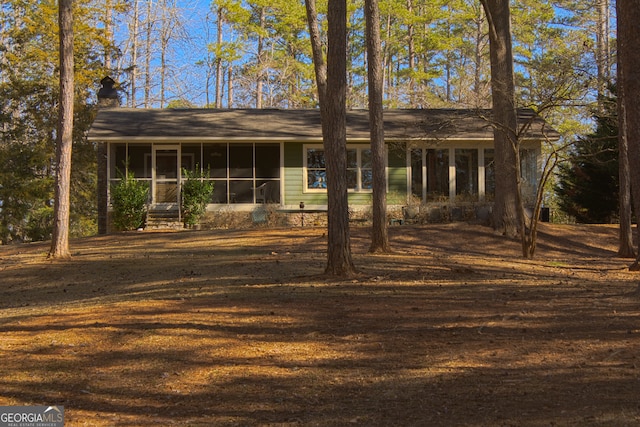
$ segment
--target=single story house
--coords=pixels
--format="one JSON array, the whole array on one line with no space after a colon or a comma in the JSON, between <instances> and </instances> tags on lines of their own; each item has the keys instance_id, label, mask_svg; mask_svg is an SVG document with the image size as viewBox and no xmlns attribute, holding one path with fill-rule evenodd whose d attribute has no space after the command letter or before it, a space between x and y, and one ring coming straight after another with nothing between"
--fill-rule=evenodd
<instances>
[{"instance_id":1,"label":"single story house","mask_svg":"<svg viewBox=\"0 0 640 427\"><path fill-rule=\"evenodd\" d=\"M302 205L307 211L327 209L326 171L319 110L239 109L136 109L115 107L100 109L88 135L89 140L99 145L99 231L104 234L109 228L109 188L124 173L133 173L136 179L147 181L151 189L149 199L151 209L177 210L183 170L203 170L216 183L208 210L225 209L250 211L263 204L270 204L283 211L299 210ZM449 204L464 203L490 203L495 189L493 131L487 117L491 111L464 109L399 109L384 111L388 204L403 205L412 202ZM368 206L371 202L372 178L368 111L355 110L347 112L347 143L349 203L355 208ZM520 124L531 123L530 129L522 144L522 174L527 192L534 192L539 179L542 140L558 138L558 134L530 110L523 110L519 112Z\"/></svg>"}]
</instances>

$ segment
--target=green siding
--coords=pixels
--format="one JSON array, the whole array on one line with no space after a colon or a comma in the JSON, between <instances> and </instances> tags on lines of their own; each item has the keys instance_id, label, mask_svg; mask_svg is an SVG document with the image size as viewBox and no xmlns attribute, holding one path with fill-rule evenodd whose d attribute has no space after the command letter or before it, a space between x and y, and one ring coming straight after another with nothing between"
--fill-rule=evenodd
<instances>
[{"instance_id":1,"label":"green siding","mask_svg":"<svg viewBox=\"0 0 640 427\"><path fill-rule=\"evenodd\" d=\"M293 205L298 206L301 201L308 205L327 205L327 199L326 194L318 193L303 193L304 180L303 175L303 143L284 143L284 174L285 184L283 205Z\"/></svg>"},{"instance_id":2,"label":"green siding","mask_svg":"<svg viewBox=\"0 0 640 427\"><path fill-rule=\"evenodd\" d=\"M406 203L407 183L406 152L403 144L402 146L394 145L389 147L388 154L388 204ZM401 198L403 200L393 200L391 199Z\"/></svg>"},{"instance_id":3,"label":"green siding","mask_svg":"<svg viewBox=\"0 0 640 427\"><path fill-rule=\"evenodd\" d=\"M287 206L298 206L300 202L304 202L307 206L319 205L323 206L327 204L327 193L304 192L305 180L303 176L304 156L304 143L296 143L286 142L284 146L284 184L285 182L283 204ZM396 194L405 195L407 185L405 151L400 148L389 149L388 172L388 186L390 194ZM371 192L349 192L349 203L355 205L371 205L372 196Z\"/></svg>"}]
</instances>

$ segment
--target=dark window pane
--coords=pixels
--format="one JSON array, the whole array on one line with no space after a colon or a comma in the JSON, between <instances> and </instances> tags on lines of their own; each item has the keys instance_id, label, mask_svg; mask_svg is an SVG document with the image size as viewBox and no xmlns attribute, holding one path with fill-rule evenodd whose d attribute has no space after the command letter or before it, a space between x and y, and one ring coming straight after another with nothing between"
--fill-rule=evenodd
<instances>
[{"instance_id":1,"label":"dark window pane","mask_svg":"<svg viewBox=\"0 0 640 427\"><path fill-rule=\"evenodd\" d=\"M371 156L372 158L371 150L367 149L361 151L361 167L370 169L372 166L372 161Z\"/></svg>"},{"instance_id":2,"label":"dark window pane","mask_svg":"<svg viewBox=\"0 0 640 427\"><path fill-rule=\"evenodd\" d=\"M357 168L357 151L354 149L348 149L347 152L347 168Z\"/></svg>"},{"instance_id":3,"label":"dark window pane","mask_svg":"<svg viewBox=\"0 0 640 427\"><path fill-rule=\"evenodd\" d=\"M126 144L112 144L110 148L110 159L111 163L110 176L111 179L117 179L121 177L121 175L125 173L127 160Z\"/></svg>"},{"instance_id":4,"label":"dark window pane","mask_svg":"<svg viewBox=\"0 0 640 427\"><path fill-rule=\"evenodd\" d=\"M229 182L229 189L230 203L253 203L253 181L247 180L233 180Z\"/></svg>"},{"instance_id":5,"label":"dark window pane","mask_svg":"<svg viewBox=\"0 0 640 427\"><path fill-rule=\"evenodd\" d=\"M133 172L136 178L151 178L151 153L152 151L151 144L129 144L129 170Z\"/></svg>"},{"instance_id":6,"label":"dark window pane","mask_svg":"<svg viewBox=\"0 0 640 427\"><path fill-rule=\"evenodd\" d=\"M373 181L372 174L372 170L370 169L364 169L361 171L362 189L369 190L371 190L373 186L372 181Z\"/></svg>"},{"instance_id":7,"label":"dark window pane","mask_svg":"<svg viewBox=\"0 0 640 427\"><path fill-rule=\"evenodd\" d=\"M455 152L456 178L456 194L458 195L477 196L478 192L478 149L456 149Z\"/></svg>"},{"instance_id":8,"label":"dark window pane","mask_svg":"<svg viewBox=\"0 0 640 427\"><path fill-rule=\"evenodd\" d=\"M253 178L253 144L229 144L229 173L230 177Z\"/></svg>"},{"instance_id":9,"label":"dark window pane","mask_svg":"<svg viewBox=\"0 0 640 427\"><path fill-rule=\"evenodd\" d=\"M256 144L255 149L255 160L256 178L280 178L280 149L279 145L268 144L270 145Z\"/></svg>"},{"instance_id":10,"label":"dark window pane","mask_svg":"<svg viewBox=\"0 0 640 427\"><path fill-rule=\"evenodd\" d=\"M226 204L228 200L227 197L227 181L221 180L214 180L214 189L211 200L211 203L220 204Z\"/></svg>"},{"instance_id":11,"label":"dark window pane","mask_svg":"<svg viewBox=\"0 0 640 427\"><path fill-rule=\"evenodd\" d=\"M357 189L357 170L347 170L347 185L348 189Z\"/></svg>"},{"instance_id":12,"label":"dark window pane","mask_svg":"<svg viewBox=\"0 0 640 427\"><path fill-rule=\"evenodd\" d=\"M257 181L256 184L257 184L255 198L256 196L256 203L280 203L280 181Z\"/></svg>"},{"instance_id":13,"label":"dark window pane","mask_svg":"<svg viewBox=\"0 0 640 427\"><path fill-rule=\"evenodd\" d=\"M156 179L170 179L177 178L177 150L156 150Z\"/></svg>"},{"instance_id":14,"label":"dark window pane","mask_svg":"<svg viewBox=\"0 0 640 427\"><path fill-rule=\"evenodd\" d=\"M449 197L449 149L428 149L426 154L427 172L427 200L438 200Z\"/></svg>"},{"instance_id":15,"label":"dark window pane","mask_svg":"<svg viewBox=\"0 0 640 427\"><path fill-rule=\"evenodd\" d=\"M320 149L307 149L307 168L326 168L325 158L324 154L324 150Z\"/></svg>"},{"instance_id":16,"label":"dark window pane","mask_svg":"<svg viewBox=\"0 0 640 427\"><path fill-rule=\"evenodd\" d=\"M181 168L193 172L199 171L202 166L201 153L201 144L182 144ZM206 174L206 167L204 171Z\"/></svg>"},{"instance_id":17,"label":"dark window pane","mask_svg":"<svg viewBox=\"0 0 640 427\"><path fill-rule=\"evenodd\" d=\"M411 152L411 188L412 194L422 200L422 191L423 179L422 174L423 170L422 165L422 149L412 149Z\"/></svg>"},{"instance_id":18,"label":"dark window pane","mask_svg":"<svg viewBox=\"0 0 640 427\"><path fill-rule=\"evenodd\" d=\"M210 170L210 176L214 178L227 178L227 148L226 144L205 144L203 147L203 156L202 165L204 170Z\"/></svg>"},{"instance_id":19,"label":"dark window pane","mask_svg":"<svg viewBox=\"0 0 640 427\"><path fill-rule=\"evenodd\" d=\"M520 152L521 174L523 186L530 190L531 189L535 189L537 182L537 161L536 152L531 149L521 149Z\"/></svg>"},{"instance_id":20,"label":"dark window pane","mask_svg":"<svg viewBox=\"0 0 640 427\"><path fill-rule=\"evenodd\" d=\"M484 155L485 161L485 194L490 201L495 194L495 187L496 183L495 178L495 168L494 153L494 149L485 149Z\"/></svg>"}]
</instances>

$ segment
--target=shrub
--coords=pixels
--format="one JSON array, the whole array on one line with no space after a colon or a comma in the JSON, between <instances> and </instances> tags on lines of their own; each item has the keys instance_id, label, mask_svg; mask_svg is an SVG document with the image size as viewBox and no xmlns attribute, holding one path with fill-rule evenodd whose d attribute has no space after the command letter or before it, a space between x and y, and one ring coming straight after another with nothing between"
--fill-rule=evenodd
<instances>
[{"instance_id":1,"label":"shrub","mask_svg":"<svg viewBox=\"0 0 640 427\"><path fill-rule=\"evenodd\" d=\"M214 182L209 180L209 172L205 173L200 172L197 164L196 171L190 171L183 168L183 175L187 178L182 182L181 199L181 213L186 228L197 224L204 215L206 211L206 205L210 202L214 187Z\"/></svg>"},{"instance_id":2,"label":"shrub","mask_svg":"<svg viewBox=\"0 0 640 427\"><path fill-rule=\"evenodd\" d=\"M54 213L53 207L49 206L45 206L35 210L30 213L26 226L26 234L31 241L42 241L50 239L53 231Z\"/></svg>"},{"instance_id":3,"label":"shrub","mask_svg":"<svg viewBox=\"0 0 640 427\"><path fill-rule=\"evenodd\" d=\"M122 176L120 181L112 186L111 191L111 200L113 208L113 222L116 228L120 230L135 230L143 225L146 216L149 193L149 187L147 182L136 180L132 172L128 172L125 176Z\"/></svg>"}]
</instances>

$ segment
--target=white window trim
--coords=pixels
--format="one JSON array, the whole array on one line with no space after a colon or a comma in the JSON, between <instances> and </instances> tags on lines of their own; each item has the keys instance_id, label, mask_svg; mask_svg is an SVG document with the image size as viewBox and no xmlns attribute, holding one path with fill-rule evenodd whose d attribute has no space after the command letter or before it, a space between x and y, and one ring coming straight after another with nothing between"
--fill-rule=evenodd
<instances>
[{"instance_id":1,"label":"white window trim","mask_svg":"<svg viewBox=\"0 0 640 427\"><path fill-rule=\"evenodd\" d=\"M357 189L349 188L348 193L372 193L374 189L362 189L362 150L371 150L370 145L356 144L348 144L346 148L349 150L356 150L357 167L356 171L357 179ZM322 144L303 144L303 160L302 183L303 193L314 193L327 194L327 188L309 188L307 183L308 175L308 160L307 151L310 149L314 149L326 151ZM387 153L385 148L385 165L387 162ZM388 166L385 166L385 174L388 174Z\"/></svg>"}]
</instances>

